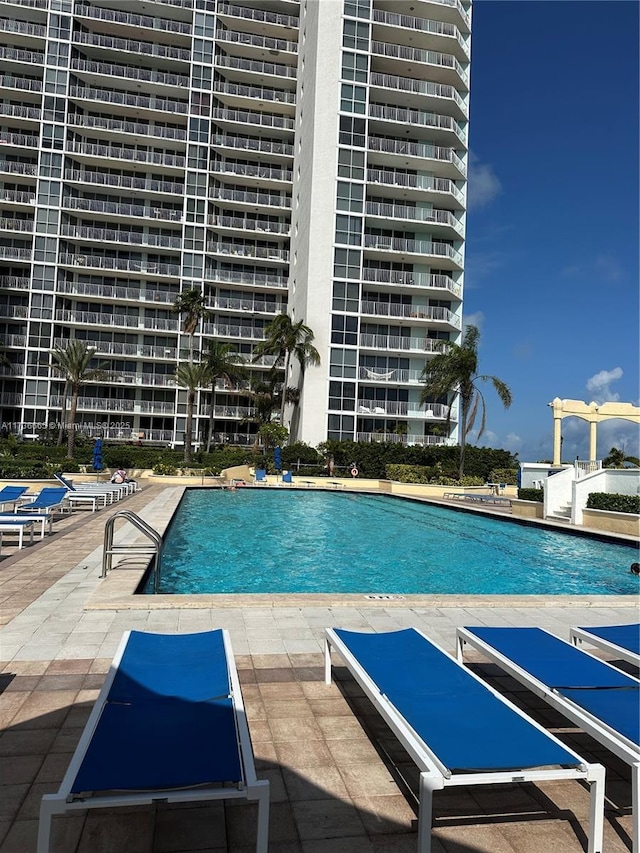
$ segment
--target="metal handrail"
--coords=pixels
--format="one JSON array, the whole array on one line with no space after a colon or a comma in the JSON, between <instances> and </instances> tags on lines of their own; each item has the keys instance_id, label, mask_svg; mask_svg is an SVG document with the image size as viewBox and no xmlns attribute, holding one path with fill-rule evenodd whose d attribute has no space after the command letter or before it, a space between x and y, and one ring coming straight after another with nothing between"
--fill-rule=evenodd
<instances>
[{"instance_id":1,"label":"metal handrail","mask_svg":"<svg viewBox=\"0 0 640 853\"><path fill-rule=\"evenodd\" d=\"M155 554L154 589L154 593L158 593L160 561L163 541L161 535L134 512L130 510L120 510L108 519L105 526L103 554L101 578L105 578L112 567L112 558L115 553L150 553ZM149 539L153 542L153 547L142 545L114 546L113 540L115 520L120 517L125 518Z\"/></svg>"}]
</instances>

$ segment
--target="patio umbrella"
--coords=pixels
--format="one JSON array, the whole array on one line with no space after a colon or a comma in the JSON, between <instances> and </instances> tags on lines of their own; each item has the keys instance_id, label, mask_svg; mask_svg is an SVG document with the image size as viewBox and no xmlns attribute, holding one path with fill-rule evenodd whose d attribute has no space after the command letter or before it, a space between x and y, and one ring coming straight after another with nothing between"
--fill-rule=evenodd
<instances>
[{"instance_id":1,"label":"patio umbrella","mask_svg":"<svg viewBox=\"0 0 640 853\"><path fill-rule=\"evenodd\" d=\"M274 461L276 472L280 472L282 466L281 453L281 448L278 446L276 446L274 452Z\"/></svg>"},{"instance_id":2,"label":"patio umbrella","mask_svg":"<svg viewBox=\"0 0 640 853\"><path fill-rule=\"evenodd\" d=\"M102 439L99 438L95 440L93 451L93 458L92 462L94 471L101 471L103 467L102 456Z\"/></svg>"}]
</instances>

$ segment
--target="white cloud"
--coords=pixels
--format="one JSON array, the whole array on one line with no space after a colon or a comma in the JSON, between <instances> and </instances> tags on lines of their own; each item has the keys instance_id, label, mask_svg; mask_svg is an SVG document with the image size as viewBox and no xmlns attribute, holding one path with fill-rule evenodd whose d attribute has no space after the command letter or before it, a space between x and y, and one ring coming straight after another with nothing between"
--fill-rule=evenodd
<instances>
[{"instance_id":1,"label":"white cloud","mask_svg":"<svg viewBox=\"0 0 640 853\"><path fill-rule=\"evenodd\" d=\"M502 186L491 165L480 162L475 154L471 153L469 158L468 189L467 209L483 207L491 203L502 192Z\"/></svg>"},{"instance_id":2,"label":"white cloud","mask_svg":"<svg viewBox=\"0 0 640 853\"><path fill-rule=\"evenodd\" d=\"M481 331L485 319L485 315L482 311L478 311L463 316L463 330L467 328L468 326L473 325L477 327Z\"/></svg>"},{"instance_id":3,"label":"white cloud","mask_svg":"<svg viewBox=\"0 0 640 853\"><path fill-rule=\"evenodd\" d=\"M621 396L616 392L612 391L610 387L611 383L621 378L623 374L622 368L617 367L610 371L602 370L587 380L586 385L587 390L593 395L594 401L598 403L611 402L618 402Z\"/></svg>"},{"instance_id":4,"label":"white cloud","mask_svg":"<svg viewBox=\"0 0 640 853\"><path fill-rule=\"evenodd\" d=\"M508 433L505 440L505 446L507 450L516 451L522 444L522 439L520 435L513 433Z\"/></svg>"}]
</instances>

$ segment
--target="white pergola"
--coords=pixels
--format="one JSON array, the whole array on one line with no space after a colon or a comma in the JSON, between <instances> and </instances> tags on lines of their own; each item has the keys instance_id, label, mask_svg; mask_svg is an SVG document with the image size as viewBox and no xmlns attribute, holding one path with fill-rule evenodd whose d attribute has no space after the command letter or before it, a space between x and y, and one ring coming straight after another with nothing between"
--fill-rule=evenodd
<instances>
[{"instance_id":1,"label":"white pergola","mask_svg":"<svg viewBox=\"0 0 640 853\"><path fill-rule=\"evenodd\" d=\"M573 416L589 422L589 461L595 461L597 457L597 426L600 422L616 418L626 420L640 426L640 408L629 403L609 402L599 404L595 402L587 403L581 401L555 398L549 405L552 409L554 422L554 438L553 465L558 467L561 463L561 453L562 431L561 426L563 418Z\"/></svg>"}]
</instances>

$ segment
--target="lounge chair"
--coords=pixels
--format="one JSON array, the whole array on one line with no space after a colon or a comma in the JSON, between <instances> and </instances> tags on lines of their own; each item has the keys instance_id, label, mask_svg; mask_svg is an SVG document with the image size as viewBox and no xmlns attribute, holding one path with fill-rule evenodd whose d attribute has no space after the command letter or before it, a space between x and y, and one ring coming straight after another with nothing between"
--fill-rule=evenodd
<instances>
[{"instance_id":1,"label":"lounge chair","mask_svg":"<svg viewBox=\"0 0 640 853\"><path fill-rule=\"evenodd\" d=\"M0 511L4 506L6 504L11 504L14 509L22 496L28 491L28 487L16 486L4 486L0 491Z\"/></svg>"},{"instance_id":2,"label":"lounge chair","mask_svg":"<svg viewBox=\"0 0 640 853\"><path fill-rule=\"evenodd\" d=\"M33 527L34 523L32 519L24 519L14 520L0 521L0 554L2 544L3 534L8 533L18 533L18 550L22 550L24 543L24 535L27 530L30 535L30 544L33 544Z\"/></svg>"},{"instance_id":3,"label":"lounge chair","mask_svg":"<svg viewBox=\"0 0 640 853\"><path fill-rule=\"evenodd\" d=\"M48 512L34 513L31 519L26 519L24 515L20 515L14 512L0 512L0 525L11 522L23 522L40 523L40 538L43 539L46 532L52 533L52 514Z\"/></svg>"},{"instance_id":4,"label":"lounge chair","mask_svg":"<svg viewBox=\"0 0 640 853\"><path fill-rule=\"evenodd\" d=\"M180 803L211 800L240 799L258 802L257 853L267 853L268 837L269 782L256 779L253 755L238 677L227 631L219 630L201 633L168 635L126 631L58 792L44 796L41 803L37 853L49 853L51 821L54 814L103 807L131 806L156 802Z\"/></svg>"},{"instance_id":5,"label":"lounge chair","mask_svg":"<svg viewBox=\"0 0 640 853\"><path fill-rule=\"evenodd\" d=\"M291 484L293 483L292 476L292 472L288 471L282 474L282 483L285 484Z\"/></svg>"},{"instance_id":6,"label":"lounge chair","mask_svg":"<svg viewBox=\"0 0 640 853\"><path fill-rule=\"evenodd\" d=\"M633 624L595 627L578 627L570 629L570 638L576 647L581 643L588 644L615 655L619 658L640 667L640 623Z\"/></svg>"},{"instance_id":7,"label":"lounge chair","mask_svg":"<svg viewBox=\"0 0 640 853\"><path fill-rule=\"evenodd\" d=\"M256 469L255 473L254 482L266 482L266 470L262 469Z\"/></svg>"},{"instance_id":8,"label":"lounge chair","mask_svg":"<svg viewBox=\"0 0 640 853\"><path fill-rule=\"evenodd\" d=\"M17 509L18 514L27 513L46 513L53 509L63 510L68 492L67 488L55 487L44 487L34 500L28 503L20 505Z\"/></svg>"},{"instance_id":9,"label":"lounge chair","mask_svg":"<svg viewBox=\"0 0 640 853\"><path fill-rule=\"evenodd\" d=\"M640 817L639 802L640 780L640 681L605 662L596 658L539 628L466 627L457 629L458 657L462 659L464 644L469 644L491 660L629 765L632 770L633 849L640 853Z\"/></svg>"},{"instance_id":10,"label":"lounge chair","mask_svg":"<svg viewBox=\"0 0 640 853\"><path fill-rule=\"evenodd\" d=\"M77 486L67 480L59 474L54 474L57 480L63 484L68 490L70 495L96 495L100 496L102 505L110 504L121 499L129 494L128 487L124 484L94 483L80 484Z\"/></svg>"},{"instance_id":11,"label":"lounge chair","mask_svg":"<svg viewBox=\"0 0 640 853\"><path fill-rule=\"evenodd\" d=\"M331 648L336 649L372 703L397 736L420 769L418 853L429 853L431 845L432 803L433 791L446 787L559 779L578 779L590 783L591 791L589 853L602 851L604 803L604 767L587 763L420 632L411 628L374 635L327 628L325 652L325 682L331 682Z\"/></svg>"}]
</instances>

